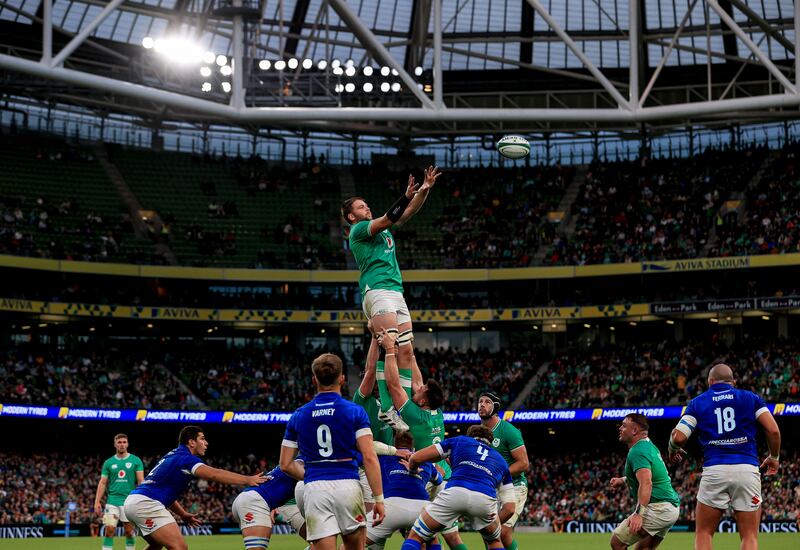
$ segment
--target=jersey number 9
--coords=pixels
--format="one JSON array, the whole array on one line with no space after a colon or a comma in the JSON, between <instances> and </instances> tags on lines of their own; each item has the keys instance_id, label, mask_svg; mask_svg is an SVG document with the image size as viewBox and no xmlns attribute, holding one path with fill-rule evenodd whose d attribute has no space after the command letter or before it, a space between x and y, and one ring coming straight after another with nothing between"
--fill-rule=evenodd
<instances>
[{"instance_id":1,"label":"jersey number 9","mask_svg":"<svg viewBox=\"0 0 800 550\"><path fill-rule=\"evenodd\" d=\"M331 430L327 424L321 424L317 430L317 439L319 447L319 452L320 456L326 458L332 456L333 452L333 446Z\"/></svg>"}]
</instances>

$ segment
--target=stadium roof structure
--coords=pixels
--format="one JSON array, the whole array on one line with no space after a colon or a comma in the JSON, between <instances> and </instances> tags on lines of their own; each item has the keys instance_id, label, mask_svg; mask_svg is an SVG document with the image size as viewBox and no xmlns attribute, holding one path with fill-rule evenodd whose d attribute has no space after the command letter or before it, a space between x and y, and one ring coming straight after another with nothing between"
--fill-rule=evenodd
<instances>
[{"instance_id":1,"label":"stadium roof structure","mask_svg":"<svg viewBox=\"0 0 800 550\"><path fill-rule=\"evenodd\" d=\"M0 0L0 83L4 97L87 107L99 113L132 113L154 127L173 121L240 126L256 133L263 127L359 134L442 137L479 134L572 132L576 133L660 131L697 124L725 125L797 119L800 102L798 47L800 0L448 0Z\"/></svg>"}]
</instances>

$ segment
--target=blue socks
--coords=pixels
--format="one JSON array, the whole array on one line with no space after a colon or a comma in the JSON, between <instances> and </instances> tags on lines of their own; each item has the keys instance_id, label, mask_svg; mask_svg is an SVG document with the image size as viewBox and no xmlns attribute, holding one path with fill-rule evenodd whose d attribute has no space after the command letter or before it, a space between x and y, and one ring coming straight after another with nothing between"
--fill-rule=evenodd
<instances>
[{"instance_id":1,"label":"blue socks","mask_svg":"<svg viewBox=\"0 0 800 550\"><path fill-rule=\"evenodd\" d=\"M410 539L404 540L401 550L421 550L422 546L420 542Z\"/></svg>"}]
</instances>

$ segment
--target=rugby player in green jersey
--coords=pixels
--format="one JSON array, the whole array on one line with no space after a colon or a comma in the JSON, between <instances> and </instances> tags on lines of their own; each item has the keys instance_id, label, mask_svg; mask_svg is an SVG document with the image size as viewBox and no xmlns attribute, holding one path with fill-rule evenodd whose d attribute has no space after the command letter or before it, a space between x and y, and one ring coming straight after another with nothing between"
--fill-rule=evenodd
<instances>
[{"instance_id":1,"label":"rugby player in green jersey","mask_svg":"<svg viewBox=\"0 0 800 550\"><path fill-rule=\"evenodd\" d=\"M130 493L144 478L144 471L143 464L140 458L128 452L128 437L121 433L114 436L115 455L105 461L102 467L101 475L96 492L94 508L97 515L102 515L104 527L103 550L113 550L113 539L118 522L122 522L126 538L125 543L126 550L134 550L135 544L135 526L127 520L123 507L125 500ZM105 507L101 504L107 488L108 498Z\"/></svg>"},{"instance_id":2,"label":"rugby player in green jersey","mask_svg":"<svg viewBox=\"0 0 800 550\"><path fill-rule=\"evenodd\" d=\"M442 388L435 379L429 379L425 385L416 360L412 355L411 398L404 388L401 381L396 358L399 351L396 334L385 329L378 333L380 345L385 349L385 380L392 402L400 417L408 425L408 430L413 436L416 448L424 448L441 442L445 437L444 414L441 408L444 398ZM452 550L467 550L458 532L457 523L440 532ZM445 459L435 464L446 481L439 487L442 491L451 473L451 467ZM435 550L439 544L431 544L428 550Z\"/></svg>"},{"instance_id":3,"label":"rugby player in green jersey","mask_svg":"<svg viewBox=\"0 0 800 550\"><path fill-rule=\"evenodd\" d=\"M480 395L478 403L478 413L482 424L493 431L492 447L499 452L508 465L513 479L515 495L515 512L501 527L501 540L505 549L510 550L517 550L518 546L513 537L513 529L521 514L524 510L528 494L528 484L526 475L529 465L528 454L520 430L499 416L500 400L495 394L485 391Z\"/></svg>"},{"instance_id":4,"label":"rugby player in green jersey","mask_svg":"<svg viewBox=\"0 0 800 550\"><path fill-rule=\"evenodd\" d=\"M619 440L629 448L623 477L615 477L610 480L611 487L627 486L633 499L637 501L634 512L619 524L615 530L610 543L613 550L623 550L635 544L638 550L651 550L657 547L678 519L679 515L680 498L672 486L670 477L660 452L648 437L649 423L645 415L637 413L630 413L624 418L619 429Z\"/></svg>"},{"instance_id":5,"label":"rugby player in green jersey","mask_svg":"<svg viewBox=\"0 0 800 550\"><path fill-rule=\"evenodd\" d=\"M401 376L409 377L413 359L413 338L411 316L403 295L403 282L396 254L395 237L391 229L402 226L421 208L442 172L431 166L426 169L423 184L417 185L413 176L409 175L406 192L395 202L383 216L374 219L371 210L362 197L352 197L344 201L341 208L342 217L350 225L349 244L360 271L359 285L362 297L363 310L368 320L372 321L376 334L385 329L396 334L399 346L398 365L401 370ZM386 385L379 367L378 383L383 411L391 410L391 400L386 390Z\"/></svg>"}]
</instances>

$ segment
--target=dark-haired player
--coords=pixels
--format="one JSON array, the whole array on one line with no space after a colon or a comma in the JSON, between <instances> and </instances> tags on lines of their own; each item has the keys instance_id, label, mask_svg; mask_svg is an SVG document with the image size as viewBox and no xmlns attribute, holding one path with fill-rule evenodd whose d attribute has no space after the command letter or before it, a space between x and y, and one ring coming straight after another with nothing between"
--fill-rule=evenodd
<instances>
[{"instance_id":1,"label":"dark-haired player","mask_svg":"<svg viewBox=\"0 0 800 550\"><path fill-rule=\"evenodd\" d=\"M125 543L126 550L135 550L135 528L128 520L124 512L124 501L130 493L144 478L144 467L140 458L128 452L129 441L126 434L120 433L114 436L115 455L103 462L101 477L97 487L94 507L97 514L102 514L104 527L103 550L113 550L113 538L118 523L122 522L126 538ZM105 492L108 488L108 498L105 506L101 505Z\"/></svg>"}]
</instances>

